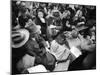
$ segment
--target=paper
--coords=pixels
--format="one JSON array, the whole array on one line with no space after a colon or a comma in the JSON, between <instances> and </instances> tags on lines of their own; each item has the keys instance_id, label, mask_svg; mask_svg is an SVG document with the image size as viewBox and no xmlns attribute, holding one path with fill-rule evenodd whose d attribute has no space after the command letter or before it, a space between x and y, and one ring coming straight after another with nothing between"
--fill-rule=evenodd
<instances>
[{"instance_id":1,"label":"paper","mask_svg":"<svg viewBox=\"0 0 100 75\"><path fill-rule=\"evenodd\" d=\"M74 55L76 58L80 56L82 53L79 49L73 46L70 50L73 55L74 53Z\"/></svg>"},{"instance_id":2,"label":"paper","mask_svg":"<svg viewBox=\"0 0 100 75\"><path fill-rule=\"evenodd\" d=\"M54 40L53 42L52 40L50 52L55 56L57 60L63 60L67 59L70 53L70 51L65 45L61 45L59 44Z\"/></svg>"},{"instance_id":3,"label":"paper","mask_svg":"<svg viewBox=\"0 0 100 75\"><path fill-rule=\"evenodd\" d=\"M38 66L34 66L32 67L27 69L29 73L42 72L47 72L46 68L42 65L36 65Z\"/></svg>"}]
</instances>

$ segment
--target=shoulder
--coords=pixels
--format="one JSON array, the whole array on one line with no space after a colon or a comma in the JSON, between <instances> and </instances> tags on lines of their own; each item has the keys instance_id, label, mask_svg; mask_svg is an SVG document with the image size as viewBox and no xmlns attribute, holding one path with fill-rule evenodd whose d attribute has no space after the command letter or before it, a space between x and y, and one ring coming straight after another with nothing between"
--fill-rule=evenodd
<instances>
[{"instance_id":1,"label":"shoulder","mask_svg":"<svg viewBox=\"0 0 100 75\"><path fill-rule=\"evenodd\" d=\"M28 49L39 48L39 47L38 43L34 40L30 39L25 45L26 48Z\"/></svg>"}]
</instances>

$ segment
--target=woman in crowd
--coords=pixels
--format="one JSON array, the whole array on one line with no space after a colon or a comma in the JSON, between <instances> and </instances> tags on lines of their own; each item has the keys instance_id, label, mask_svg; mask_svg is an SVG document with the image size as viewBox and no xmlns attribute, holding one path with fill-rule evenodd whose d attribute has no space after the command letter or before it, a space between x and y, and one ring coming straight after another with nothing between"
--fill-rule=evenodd
<instances>
[{"instance_id":1,"label":"woman in crowd","mask_svg":"<svg viewBox=\"0 0 100 75\"><path fill-rule=\"evenodd\" d=\"M73 9L72 8L68 8L63 12L62 23L63 27L62 30L65 31L72 31L73 19L72 21L73 16L75 13Z\"/></svg>"},{"instance_id":2,"label":"woman in crowd","mask_svg":"<svg viewBox=\"0 0 100 75\"><path fill-rule=\"evenodd\" d=\"M37 10L36 14L37 12L35 20L36 25L40 25L41 26L41 30L42 36L45 40L47 40L46 35L47 26L46 22L45 15L44 11L41 9L37 9Z\"/></svg>"}]
</instances>

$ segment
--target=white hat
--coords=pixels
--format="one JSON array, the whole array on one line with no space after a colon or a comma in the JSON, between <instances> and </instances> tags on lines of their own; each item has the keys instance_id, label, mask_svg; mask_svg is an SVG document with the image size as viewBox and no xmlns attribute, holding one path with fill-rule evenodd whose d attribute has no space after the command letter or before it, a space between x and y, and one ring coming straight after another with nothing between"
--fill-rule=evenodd
<instances>
[{"instance_id":1,"label":"white hat","mask_svg":"<svg viewBox=\"0 0 100 75\"><path fill-rule=\"evenodd\" d=\"M30 35L28 30L24 29L20 29L16 31L13 31L12 34L12 47L14 48L18 48L22 46L28 41L29 37L29 35Z\"/></svg>"}]
</instances>

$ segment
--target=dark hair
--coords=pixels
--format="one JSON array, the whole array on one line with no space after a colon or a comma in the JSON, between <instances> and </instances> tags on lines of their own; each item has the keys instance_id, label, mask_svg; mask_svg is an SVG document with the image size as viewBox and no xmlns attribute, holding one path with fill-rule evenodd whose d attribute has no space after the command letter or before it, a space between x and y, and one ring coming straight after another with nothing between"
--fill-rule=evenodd
<instances>
[{"instance_id":1,"label":"dark hair","mask_svg":"<svg viewBox=\"0 0 100 75\"><path fill-rule=\"evenodd\" d=\"M75 13L75 12L72 8L68 7L66 10L70 11L71 15L70 14L71 18L74 17Z\"/></svg>"},{"instance_id":2,"label":"dark hair","mask_svg":"<svg viewBox=\"0 0 100 75\"><path fill-rule=\"evenodd\" d=\"M19 6L19 10L21 13L25 13L27 10L28 9L24 6Z\"/></svg>"},{"instance_id":3,"label":"dark hair","mask_svg":"<svg viewBox=\"0 0 100 75\"><path fill-rule=\"evenodd\" d=\"M12 27L15 27L17 25L16 16L14 12L12 12L12 18L11 16L12 20L11 23L12 21Z\"/></svg>"},{"instance_id":4,"label":"dark hair","mask_svg":"<svg viewBox=\"0 0 100 75\"><path fill-rule=\"evenodd\" d=\"M42 12L43 13L43 17L45 17L47 15L45 14L43 9L39 9L39 7L36 11L36 17L38 17L38 12Z\"/></svg>"}]
</instances>

